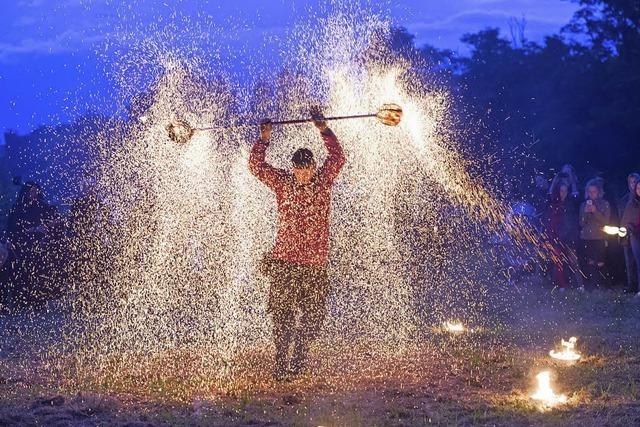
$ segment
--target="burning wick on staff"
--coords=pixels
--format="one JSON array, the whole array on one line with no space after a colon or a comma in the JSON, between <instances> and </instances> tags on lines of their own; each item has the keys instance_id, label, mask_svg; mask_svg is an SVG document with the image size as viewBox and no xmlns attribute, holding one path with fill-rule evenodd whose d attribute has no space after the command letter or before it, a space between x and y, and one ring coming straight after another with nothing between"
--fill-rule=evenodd
<instances>
[{"instance_id":1,"label":"burning wick on staff","mask_svg":"<svg viewBox=\"0 0 640 427\"><path fill-rule=\"evenodd\" d=\"M575 361L581 359L581 354L575 351L575 346L577 341L577 337L572 337L566 342L563 338L561 341L562 351L550 350L549 355L553 358L568 361Z\"/></svg>"},{"instance_id":2,"label":"burning wick on staff","mask_svg":"<svg viewBox=\"0 0 640 427\"><path fill-rule=\"evenodd\" d=\"M530 396L532 399L540 401L545 407L552 407L557 405L567 403L567 396L563 394L556 394L551 387L551 376L549 371L543 371L536 375L538 387L535 393Z\"/></svg>"},{"instance_id":3,"label":"burning wick on staff","mask_svg":"<svg viewBox=\"0 0 640 427\"><path fill-rule=\"evenodd\" d=\"M603 229L604 232L609 235L617 235L622 238L627 236L627 231L626 227L606 226L604 226Z\"/></svg>"},{"instance_id":4,"label":"burning wick on staff","mask_svg":"<svg viewBox=\"0 0 640 427\"><path fill-rule=\"evenodd\" d=\"M460 322L452 322L446 321L443 326L445 331L452 333L461 333L466 331L467 330L464 325Z\"/></svg>"}]
</instances>

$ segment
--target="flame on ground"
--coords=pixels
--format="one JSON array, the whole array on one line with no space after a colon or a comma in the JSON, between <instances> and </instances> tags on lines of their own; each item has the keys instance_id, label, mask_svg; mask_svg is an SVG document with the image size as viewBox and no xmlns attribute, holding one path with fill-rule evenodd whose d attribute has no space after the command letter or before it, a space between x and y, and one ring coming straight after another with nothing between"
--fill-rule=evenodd
<instances>
[{"instance_id":1,"label":"flame on ground","mask_svg":"<svg viewBox=\"0 0 640 427\"><path fill-rule=\"evenodd\" d=\"M445 331L452 333L461 333L467 331L467 328L460 322L459 321L455 322L446 321L443 326Z\"/></svg>"},{"instance_id":2,"label":"flame on ground","mask_svg":"<svg viewBox=\"0 0 640 427\"><path fill-rule=\"evenodd\" d=\"M536 375L538 386L537 390L530 397L535 400L539 401L546 407L552 407L557 405L567 403L567 396L563 394L556 394L551 387L551 376L549 371L544 371Z\"/></svg>"},{"instance_id":3,"label":"flame on ground","mask_svg":"<svg viewBox=\"0 0 640 427\"><path fill-rule=\"evenodd\" d=\"M560 351L550 350L549 355L553 358L568 361L575 361L581 359L581 354L575 351L575 346L577 341L577 337L572 337L566 342L563 338L561 341L562 350Z\"/></svg>"}]
</instances>

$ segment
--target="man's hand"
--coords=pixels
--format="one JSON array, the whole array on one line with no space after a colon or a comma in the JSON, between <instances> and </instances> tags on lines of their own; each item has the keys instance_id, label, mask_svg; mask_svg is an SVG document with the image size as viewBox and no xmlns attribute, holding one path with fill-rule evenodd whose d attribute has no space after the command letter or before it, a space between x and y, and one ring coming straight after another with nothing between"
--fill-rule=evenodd
<instances>
[{"instance_id":1,"label":"man's hand","mask_svg":"<svg viewBox=\"0 0 640 427\"><path fill-rule=\"evenodd\" d=\"M328 127L325 120L324 116L319 106L314 106L310 108L310 113L314 124L321 132L325 131Z\"/></svg>"},{"instance_id":2,"label":"man's hand","mask_svg":"<svg viewBox=\"0 0 640 427\"><path fill-rule=\"evenodd\" d=\"M272 123L270 119L265 119L260 122L260 140L264 142L268 142L270 138L272 130Z\"/></svg>"}]
</instances>

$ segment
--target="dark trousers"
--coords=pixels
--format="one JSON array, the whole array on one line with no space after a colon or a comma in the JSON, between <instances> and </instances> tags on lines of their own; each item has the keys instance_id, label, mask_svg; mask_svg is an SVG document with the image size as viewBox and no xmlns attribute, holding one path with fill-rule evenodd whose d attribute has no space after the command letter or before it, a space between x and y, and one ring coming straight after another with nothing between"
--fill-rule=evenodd
<instances>
[{"instance_id":1,"label":"dark trousers","mask_svg":"<svg viewBox=\"0 0 640 427\"><path fill-rule=\"evenodd\" d=\"M267 311L272 315L272 330L276 352L276 372L283 372L289 369L297 371L305 367L309 346L318 335L326 316L326 303L330 288L326 266L311 266L292 263L267 257L263 262L262 268L263 272L270 280L270 286ZM291 359L289 356L292 347Z\"/></svg>"},{"instance_id":2,"label":"dark trousers","mask_svg":"<svg viewBox=\"0 0 640 427\"><path fill-rule=\"evenodd\" d=\"M605 263L606 240L581 240L581 267L586 277L585 284L585 288L589 290L599 287L610 286L610 278Z\"/></svg>"},{"instance_id":3,"label":"dark trousers","mask_svg":"<svg viewBox=\"0 0 640 427\"><path fill-rule=\"evenodd\" d=\"M640 234L630 234L629 241L630 245L625 247L625 261L627 261L627 276L629 289L635 292L640 292Z\"/></svg>"},{"instance_id":4,"label":"dark trousers","mask_svg":"<svg viewBox=\"0 0 640 427\"><path fill-rule=\"evenodd\" d=\"M631 292L636 292L640 291L638 284L638 267L634 257L633 250L631 246L631 237L629 237L627 243L623 246L625 263L626 277L626 289Z\"/></svg>"}]
</instances>

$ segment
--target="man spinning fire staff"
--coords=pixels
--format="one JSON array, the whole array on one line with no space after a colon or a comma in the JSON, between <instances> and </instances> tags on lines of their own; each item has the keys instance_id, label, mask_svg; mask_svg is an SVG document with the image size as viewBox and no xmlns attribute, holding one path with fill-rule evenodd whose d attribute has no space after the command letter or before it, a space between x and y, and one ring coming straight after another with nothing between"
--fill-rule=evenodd
<instances>
[{"instance_id":1,"label":"man spinning fire staff","mask_svg":"<svg viewBox=\"0 0 640 427\"><path fill-rule=\"evenodd\" d=\"M266 151L269 145L272 128L272 121L266 120L260 124L260 138L252 147L249 162L249 171L275 193L278 212L278 229L275 246L262 262L262 271L270 280L267 311L272 315L272 330L276 350L273 376L276 381L288 380L306 371L309 347L319 333L326 315L326 303L330 288L327 267L329 247L329 221L332 186L345 162L345 157L341 146L319 109L315 108L311 112L313 123L319 131L329 155L322 166L318 168L313 154L309 149L301 148L293 153L291 172L276 168L265 161Z\"/></svg>"}]
</instances>

